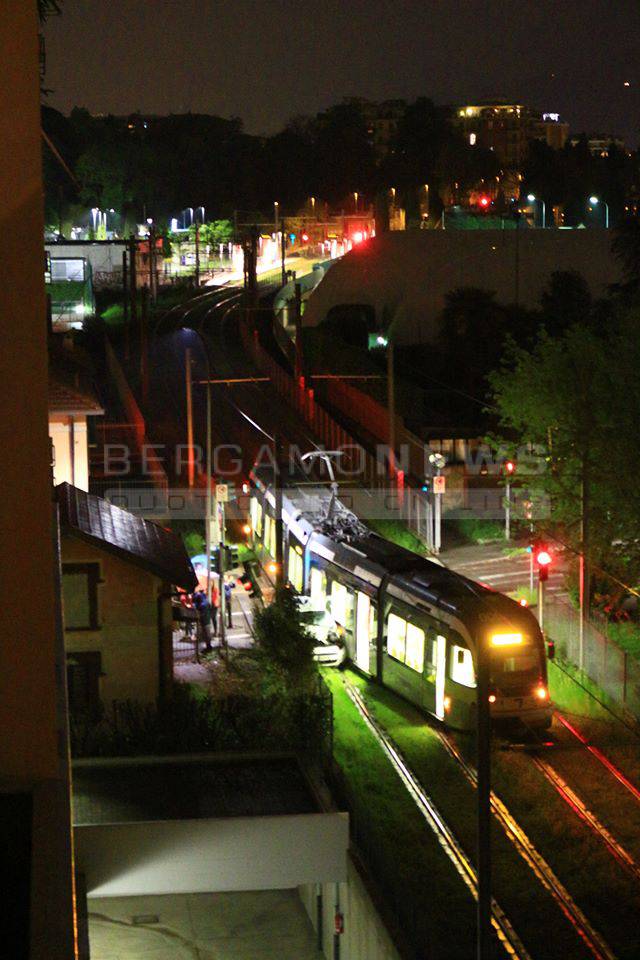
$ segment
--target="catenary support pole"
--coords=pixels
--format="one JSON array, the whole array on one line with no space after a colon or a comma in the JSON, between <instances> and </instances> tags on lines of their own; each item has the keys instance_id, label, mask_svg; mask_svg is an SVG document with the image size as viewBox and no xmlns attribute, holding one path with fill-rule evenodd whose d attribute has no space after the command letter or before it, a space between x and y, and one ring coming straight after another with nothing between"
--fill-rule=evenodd
<instances>
[{"instance_id":1,"label":"catenary support pole","mask_svg":"<svg viewBox=\"0 0 640 960\"><path fill-rule=\"evenodd\" d=\"M490 664L486 636L480 635L477 646L477 808L478 834L478 889L477 912L477 960L489 960L491 949L491 881L490 798L490 744L491 730L489 697L490 693Z\"/></svg>"},{"instance_id":2,"label":"catenary support pole","mask_svg":"<svg viewBox=\"0 0 640 960\"><path fill-rule=\"evenodd\" d=\"M188 484L189 488L193 488L195 476L194 440L193 429L192 381L192 353L191 348L187 347L185 351L185 376L186 398L187 430L187 468Z\"/></svg>"},{"instance_id":3,"label":"catenary support pole","mask_svg":"<svg viewBox=\"0 0 640 960\"><path fill-rule=\"evenodd\" d=\"M284 530L282 513L283 509L283 496L282 455L280 438L278 434L274 434L274 472L275 516L275 536L276 540L275 547L276 554L275 558L276 568L276 587L281 588L284 584L284 550L283 538Z\"/></svg>"}]
</instances>

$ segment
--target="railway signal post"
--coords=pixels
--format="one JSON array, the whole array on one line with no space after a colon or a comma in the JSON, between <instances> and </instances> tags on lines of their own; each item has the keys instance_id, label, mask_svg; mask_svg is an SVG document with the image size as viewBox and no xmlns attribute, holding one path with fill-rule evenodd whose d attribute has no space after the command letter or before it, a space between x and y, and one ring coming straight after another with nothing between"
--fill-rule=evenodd
<instances>
[{"instance_id":1,"label":"railway signal post","mask_svg":"<svg viewBox=\"0 0 640 960\"><path fill-rule=\"evenodd\" d=\"M510 537L511 503L511 481L515 472L516 467L515 462L511 460L507 460L504 464L504 472L506 480L505 485L505 499L504 503L505 511L505 539L509 541Z\"/></svg>"}]
</instances>

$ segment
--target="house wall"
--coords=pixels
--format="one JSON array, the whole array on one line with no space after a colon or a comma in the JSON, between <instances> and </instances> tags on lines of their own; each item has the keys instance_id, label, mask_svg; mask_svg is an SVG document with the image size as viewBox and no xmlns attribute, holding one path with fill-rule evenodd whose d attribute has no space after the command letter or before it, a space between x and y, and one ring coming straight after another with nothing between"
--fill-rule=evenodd
<instances>
[{"instance_id":1,"label":"house wall","mask_svg":"<svg viewBox=\"0 0 640 960\"><path fill-rule=\"evenodd\" d=\"M57 414L49 414L49 435L52 441L54 450L54 485L67 482L87 492L89 488L89 473L87 427L87 421L85 416L76 416Z\"/></svg>"},{"instance_id":2,"label":"house wall","mask_svg":"<svg viewBox=\"0 0 640 960\"><path fill-rule=\"evenodd\" d=\"M163 591L162 582L159 578L135 565L66 533L62 540L62 554L63 568L65 563L99 563L102 583L98 585L98 621L100 628L96 630L65 630L65 648L67 652L100 651L103 676L100 680L100 698L108 709L114 700L132 699L142 702L154 702L159 694L159 672L160 668L159 647L158 597ZM170 600L162 600L165 610L164 617L171 616Z\"/></svg>"},{"instance_id":3,"label":"house wall","mask_svg":"<svg viewBox=\"0 0 640 960\"><path fill-rule=\"evenodd\" d=\"M71 824L62 639L58 626L57 562L47 420L48 403L47 332L42 250L43 220L37 4L16 0L4 0L0 6L0 47L3 56L0 109L3 119L0 129L0 235L2 239L2 282L0 288L0 454L2 461L2 546L0 550L0 598L4 614L0 659L0 771L3 789L20 793L32 802L29 905L17 887L11 887L12 902L5 896L1 954L22 957L26 940L31 960L67 960L74 955ZM25 626L17 627L18 610Z\"/></svg>"}]
</instances>

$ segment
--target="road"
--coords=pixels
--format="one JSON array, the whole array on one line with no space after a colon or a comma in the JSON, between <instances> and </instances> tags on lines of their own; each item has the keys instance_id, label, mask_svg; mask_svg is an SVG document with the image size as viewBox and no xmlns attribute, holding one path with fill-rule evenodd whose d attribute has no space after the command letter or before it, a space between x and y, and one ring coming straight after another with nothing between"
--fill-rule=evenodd
<instances>
[{"instance_id":1,"label":"road","mask_svg":"<svg viewBox=\"0 0 640 960\"><path fill-rule=\"evenodd\" d=\"M450 548L440 554L440 560L448 567L503 593L512 593L520 589L529 590L531 555L522 549L517 550L500 542L480 545L467 545ZM566 596L565 578L567 571L567 561L562 553L554 552L546 588L547 595ZM534 564L534 588L537 588L537 571Z\"/></svg>"}]
</instances>

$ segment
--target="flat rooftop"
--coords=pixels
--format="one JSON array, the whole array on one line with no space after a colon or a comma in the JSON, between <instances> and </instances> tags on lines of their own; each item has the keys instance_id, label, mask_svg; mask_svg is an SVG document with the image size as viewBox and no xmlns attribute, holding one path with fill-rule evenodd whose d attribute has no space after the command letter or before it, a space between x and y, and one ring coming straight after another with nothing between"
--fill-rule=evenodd
<instances>
[{"instance_id":1,"label":"flat rooftop","mask_svg":"<svg viewBox=\"0 0 640 960\"><path fill-rule=\"evenodd\" d=\"M108 761L85 762L73 765L73 825L107 824L230 817L307 814L320 812L320 808L295 758L276 758L213 760L172 760Z\"/></svg>"}]
</instances>

